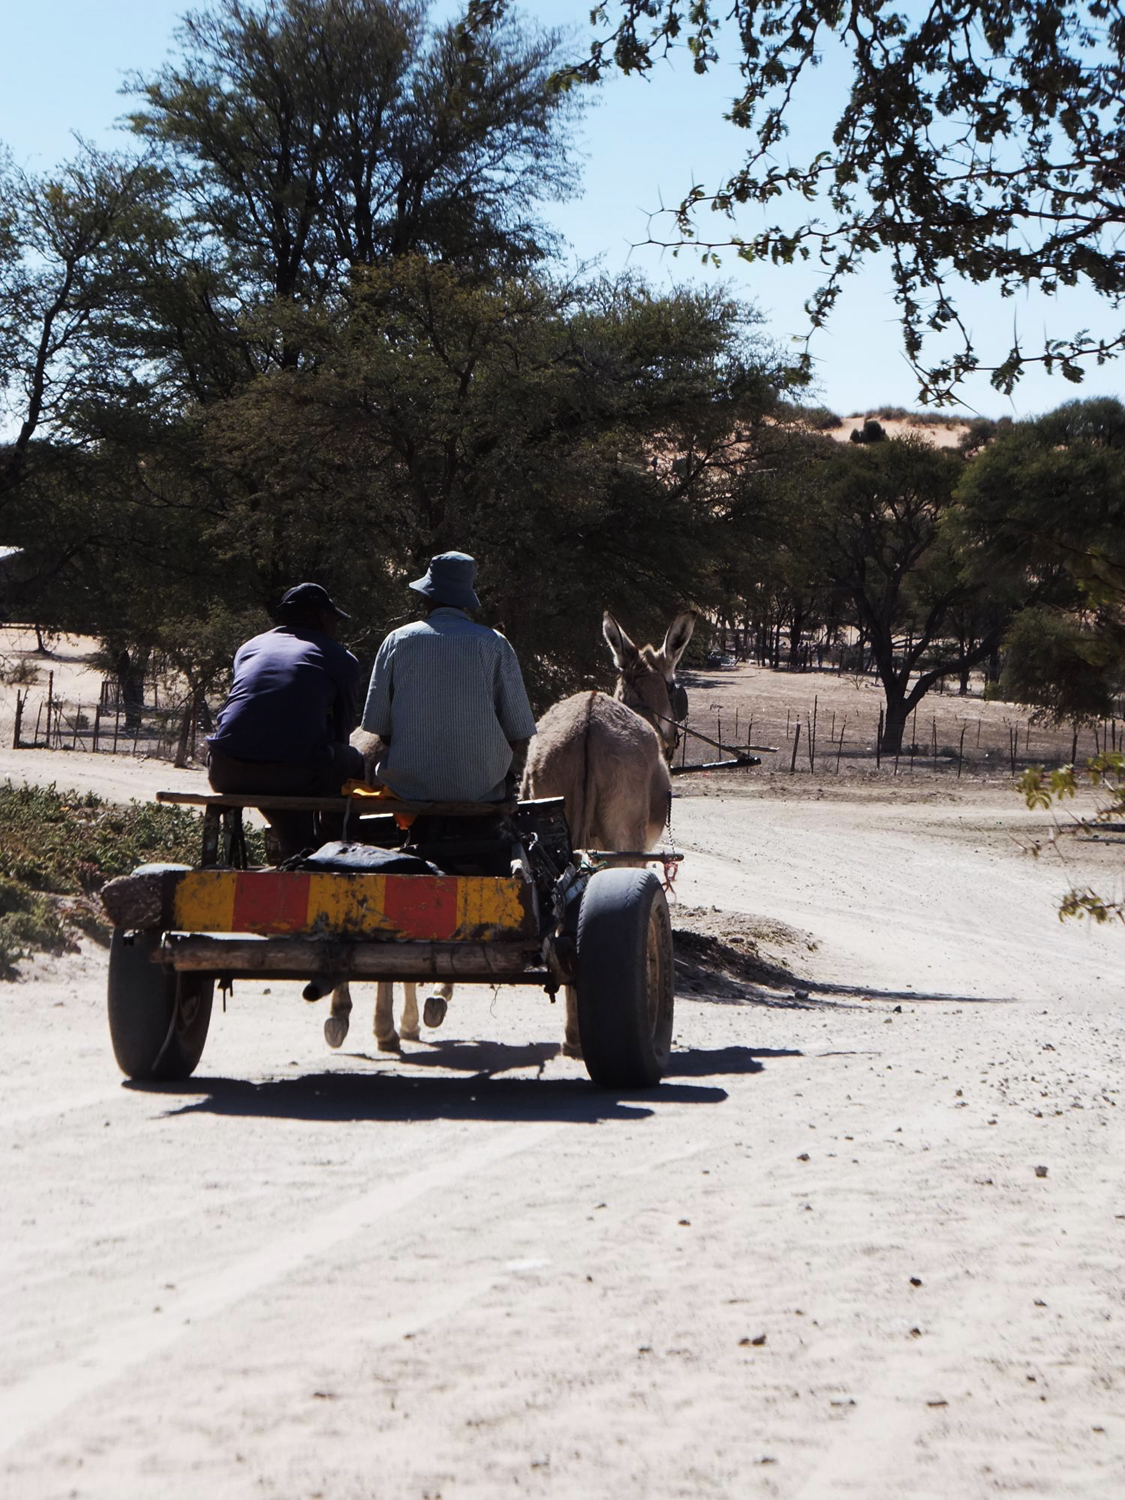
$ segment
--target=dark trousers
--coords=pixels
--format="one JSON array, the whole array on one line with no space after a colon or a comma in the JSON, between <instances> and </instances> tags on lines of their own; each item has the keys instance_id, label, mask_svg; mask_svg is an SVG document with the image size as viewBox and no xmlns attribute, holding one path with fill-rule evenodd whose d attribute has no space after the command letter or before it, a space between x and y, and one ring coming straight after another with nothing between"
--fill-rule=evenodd
<instances>
[{"instance_id":1,"label":"dark trousers","mask_svg":"<svg viewBox=\"0 0 1125 1500\"><path fill-rule=\"evenodd\" d=\"M242 795L285 796L338 796L344 783L351 779L364 780L365 772L362 754L349 744L331 744L325 748L323 756L314 763L268 762L263 763L238 760L211 746L208 775L211 787L217 792ZM306 849L343 836L343 818L339 815L305 812L264 810L263 815L278 837L281 860L287 859Z\"/></svg>"}]
</instances>

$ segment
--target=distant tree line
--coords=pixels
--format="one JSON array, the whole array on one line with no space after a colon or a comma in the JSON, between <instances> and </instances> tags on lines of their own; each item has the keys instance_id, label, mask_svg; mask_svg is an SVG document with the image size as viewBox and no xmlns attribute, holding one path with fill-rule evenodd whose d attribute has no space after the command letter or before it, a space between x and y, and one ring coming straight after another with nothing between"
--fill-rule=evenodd
<instances>
[{"instance_id":1,"label":"distant tree line","mask_svg":"<svg viewBox=\"0 0 1125 1500\"><path fill-rule=\"evenodd\" d=\"M808 632L858 631L887 695L885 749L895 749L910 711L936 681L1001 661L1022 699L1064 716L1092 712L1120 672L1124 410L1115 402L1073 403L1041 421L974 433L961 454L909 439L841 444L813 431L790 400L802 379L766 336L756 311L720 291L652 291L641 279L565 273L540 215L544 202L577 186L568 151L577 98L552 84L561 63L559 39L503 13L436 28L413 0L220 0L182 24L176 56L155 76L130 80L136 149L113 155L82 144L73 160L42 179L0 162L0 372L10 437L0 450L0 543L25 550L5 608L42 628L95 634L128 701L154 655L179 670L189 717L222 687L237 642L266 625L283 590L305 577L322 581L354 615L354 648L369 659L383 633L412 611L404 585L436 550L462 546L480 558L484 614L514 640L538 705L604 675L597 619L608 605L636 632L657 634L682 601L797 645Z\"/></svg>"}]
</instances>

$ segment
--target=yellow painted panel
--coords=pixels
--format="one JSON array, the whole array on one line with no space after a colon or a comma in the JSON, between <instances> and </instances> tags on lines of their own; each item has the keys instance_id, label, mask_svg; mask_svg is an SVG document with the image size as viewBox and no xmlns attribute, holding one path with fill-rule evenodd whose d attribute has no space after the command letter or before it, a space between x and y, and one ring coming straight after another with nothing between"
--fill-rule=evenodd
<instances>
[{"instance_id":1,"label":"yellow painted panel","mask_svg":"<svg viewBox=\"0 0 1125 1500\"><path fill-rule=\"evenodd\" d=\"M237 871L197 871L185 874L177 883L174 904L174 925L177 930L195 932L223 932L231 930L236 889Z\"/></svg>"},{"instance_id":2,"label":"yellow painted panel","mask_svg":"<svg viewBox=\"0 0 1125 1500\"><path fill-rule=\"evenodd\" d=\"M310 930L344 935L366 932L391 932L396 929L385 913L386 876L370 874L337 873L313 874L310 878L308 907Z\"/></svg>"},{"instance_id":3,"label":"yellow painted panel","mask_svg":"<svg viewBox=\"0 0 1125 1500\"><path fill-rule=\"evenodd\" d=\"M524 930L528 911L527 885L520 877L478 878L468 877L459 881L458 896L458 935L481 936L488 932L508 932Z\"/></svg>"},{"instance_id":4,"label":"yellow painted panel","mask_svg":"<svg viewBox=\"0 0 1125 1500\"><path fill-rule=\"evenodd\" d=\"M530 892L523 879L508 877L429 877L336 872L318 874L217 870L186 873L176 887L174 925L178 930L201 932L251 931L265 934L305 932L342 937L382 936L412 941L485 941L535 932Z\"/></svg>"}]
</instances>

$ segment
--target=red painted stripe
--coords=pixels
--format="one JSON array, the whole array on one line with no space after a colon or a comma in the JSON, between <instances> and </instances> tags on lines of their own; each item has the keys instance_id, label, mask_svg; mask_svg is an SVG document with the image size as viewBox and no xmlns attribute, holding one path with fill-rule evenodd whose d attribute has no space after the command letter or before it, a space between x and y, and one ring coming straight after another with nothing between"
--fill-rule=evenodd
<instances>
[{"instance_id":1,"label":"red painted stripe","mask_svg":"<svg viewBox=\"0 0 1125 1500\"><path fill-rule=\"evenodd\" d=\"M232 931L269 933L302 931L308 925L309 875L295 872L264 873L254 872L237 878L232 920Z\"/></svg>"},{"instance_id":2,"label":"red painted stripe","mask_svg":"<svg viewBox=\"0 0 1125 1500\"><path fill-rule=\"evenodd\" d=\"M388 919L404 937L422 940L444 940L454 937L458 923L458 881L456 877L397 876L388 875L385 882L384 910Z\"/></svg>"}]
</instances>

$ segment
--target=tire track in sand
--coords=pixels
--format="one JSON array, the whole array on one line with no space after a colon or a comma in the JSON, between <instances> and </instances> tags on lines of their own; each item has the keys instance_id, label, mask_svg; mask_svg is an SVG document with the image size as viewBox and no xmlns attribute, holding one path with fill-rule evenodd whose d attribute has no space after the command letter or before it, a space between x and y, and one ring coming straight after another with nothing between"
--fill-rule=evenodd
<instances>
[{"instance_id":1,"label":"tire track in sand","mask_svg":"<svg viewBox=\"0 0 1125 1500\"><path fill-rule=\"evenodd\" d=\"M523 1122L406 1179L383 1185L344 1204L280 1240L235 1259L222 1273L202 1278L165 1303L162 1312L140 1314L116 1324L79 1355L44 1368L0 1394L0 1455L8 1452L40 1428L53 1422L64 1410L175 1343L194 1327L266 1288L360 1232L373 1228L435 1190L454 1185L511 1157L538 1147L546 1138L565 1127L565 1120L531 1125ZM496 1278L491 1276L464 1285L440 1288L430 1297L410 1310L411 1329L439 1319L482 1293ZM400 1337L394 1321L385 1332L388 1339Z\"/></svg>"}]
</instances>

